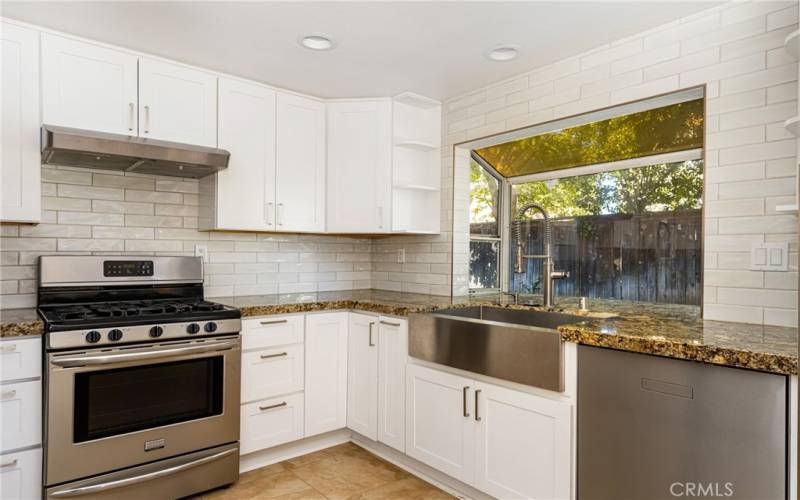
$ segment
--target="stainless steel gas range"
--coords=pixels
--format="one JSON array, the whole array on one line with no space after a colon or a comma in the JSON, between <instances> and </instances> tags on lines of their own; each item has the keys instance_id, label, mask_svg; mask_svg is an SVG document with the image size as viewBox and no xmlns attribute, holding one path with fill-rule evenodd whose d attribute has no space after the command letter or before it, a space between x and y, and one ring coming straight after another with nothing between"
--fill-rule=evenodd
<instances>
[{"instance_id":1,"label":"stainless steel gas range","mask_svg":"<svg viewBox=\"0 0 800 500\"><path fill-rule=\"evenodd\" d=\"M240 355L240 313L237 309L203 300L202 259L190 257L140 257L42 256L37 308L45 323L44 386L44 497L49 498L177 498L235 482L238 478L239 454Z\"/></svg>"}]
</instances>

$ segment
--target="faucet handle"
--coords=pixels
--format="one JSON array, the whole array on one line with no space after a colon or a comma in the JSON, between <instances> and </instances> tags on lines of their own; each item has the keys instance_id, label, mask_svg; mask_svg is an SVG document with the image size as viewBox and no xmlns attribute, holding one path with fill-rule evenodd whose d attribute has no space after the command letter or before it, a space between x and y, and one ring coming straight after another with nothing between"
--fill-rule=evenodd
<instances>
[{"instance_id":1,"label":"faucet handle","mask_svg":"<svg viewBox=\"0 0 800 500\"><path fill-rule=\"evenodd\" d=\"M553 271L551 274L551 278L554 279L565 279L570 277L570 275L569 271Z\"/></svg>"}]
</instances>

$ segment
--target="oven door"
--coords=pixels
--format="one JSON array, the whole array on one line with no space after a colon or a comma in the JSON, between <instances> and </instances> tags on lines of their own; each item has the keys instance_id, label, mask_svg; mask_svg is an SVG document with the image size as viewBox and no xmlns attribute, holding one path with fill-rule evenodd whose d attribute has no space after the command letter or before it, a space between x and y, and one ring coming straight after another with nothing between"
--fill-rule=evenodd
<instances>
[{"instance_id":1,"label":"oven door","mask_svg":"<svg viewBox=\"0 0 800 500\"><path fill-rule=\"evenodd\" d=\"M238 441L239 435L240 368L240 340L238 335L186 342L167 342L157 345L64 353L47 354L45 484L51 485Z\"/></svg>"}]
</instances>

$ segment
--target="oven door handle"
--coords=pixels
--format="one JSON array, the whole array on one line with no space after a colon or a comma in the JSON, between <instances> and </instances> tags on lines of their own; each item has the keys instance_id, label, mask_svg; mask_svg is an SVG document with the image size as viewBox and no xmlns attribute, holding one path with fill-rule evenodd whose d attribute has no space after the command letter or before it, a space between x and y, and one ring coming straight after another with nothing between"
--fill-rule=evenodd
<instances>
[{"instance_id":1,"label":"oven door handle","mask_svg":"<svg viewBox=\"0 0 800 500\"><path fill-rule=\"evenodd\" d=\"M228 350L238 346L238 340L231 341L217 342L205 345L177 347L175 348L161 348L150 351L130 352L110 354L66 356L51 359L50 363L64 368L94 365L102 365L115 364L133 361L164 358L214 351Z\"/></svg>"},{"instance_id":2,"label":"oven door handle","mask_svg":"<svg viewBox=\"0 0 800 500\"><path fill-rule=\"evenodd\" d=\"M240 452L238 448L225 450L221 452L189 462L177 465L160 470L140 475L114 480L92 484L85 486L56 491L49 494L50 497L60 498L75 497L128 486L135 484L144 482L175 474L222 458L231 454Z\"/></svg>"}]
</instances>

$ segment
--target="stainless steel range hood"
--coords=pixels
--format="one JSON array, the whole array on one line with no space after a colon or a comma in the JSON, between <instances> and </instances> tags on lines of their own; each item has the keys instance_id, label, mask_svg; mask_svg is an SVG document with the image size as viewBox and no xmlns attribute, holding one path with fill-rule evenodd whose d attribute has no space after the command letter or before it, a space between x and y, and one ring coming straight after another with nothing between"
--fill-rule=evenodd
<instances>
[{"instance_id":1,"label":"stainless steel range hood","mask_svg":"<svg viewBox=\"0 0 800 500\"><path fill-rule=\"evenodd\" d=\"M230 154L227 150L150 139L45 125L42 128L42 163L49 164L133 172L191 178L201 178L227 168Z\"/></svg>"}]
</instances>

